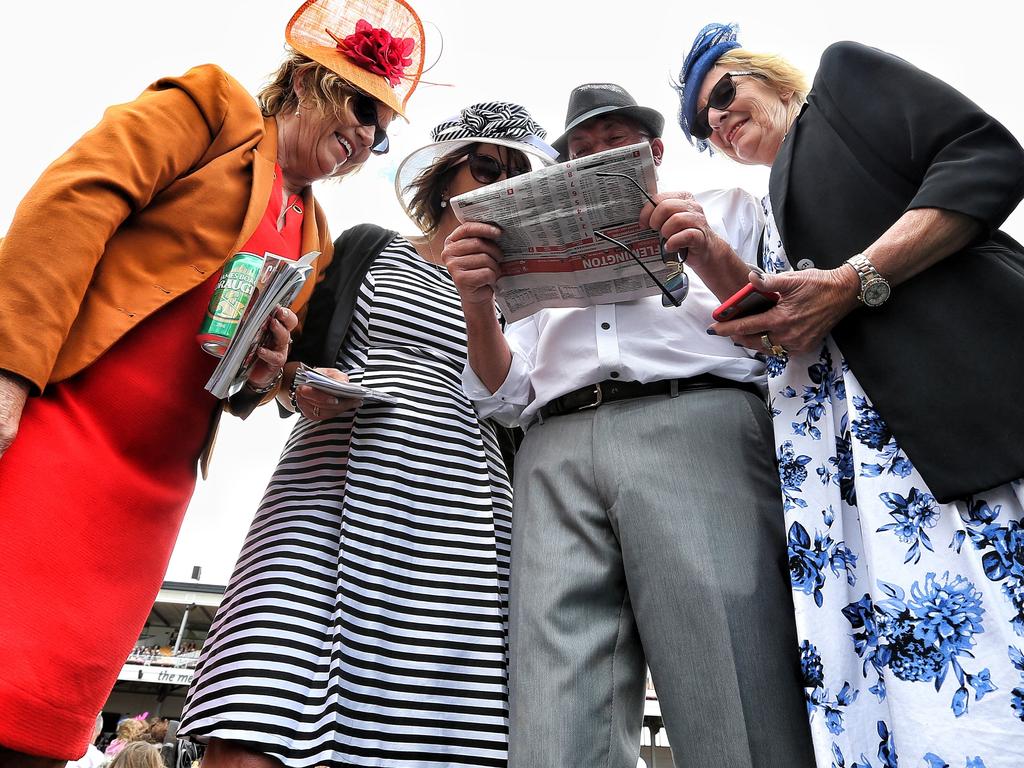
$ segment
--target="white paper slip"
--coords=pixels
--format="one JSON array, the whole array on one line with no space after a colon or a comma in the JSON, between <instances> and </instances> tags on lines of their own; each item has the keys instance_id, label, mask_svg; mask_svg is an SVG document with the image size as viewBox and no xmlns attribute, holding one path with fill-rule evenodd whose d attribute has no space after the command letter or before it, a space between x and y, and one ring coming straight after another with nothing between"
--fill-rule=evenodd
<instances>
[{"instance_id":1,"label":"white paper slip","mask_svg":"<svg viewBox=\"0 0 1024 768\"><path fill-rule=\"evenodd\" d=\"M346 382L341 382L324 375L302 364L295 372L295 380L298 385L308 385L318 390L340 398L359 398L367 401L391 404L398 403L398 398L392 394Z\"/></svg>"}]
</instances>

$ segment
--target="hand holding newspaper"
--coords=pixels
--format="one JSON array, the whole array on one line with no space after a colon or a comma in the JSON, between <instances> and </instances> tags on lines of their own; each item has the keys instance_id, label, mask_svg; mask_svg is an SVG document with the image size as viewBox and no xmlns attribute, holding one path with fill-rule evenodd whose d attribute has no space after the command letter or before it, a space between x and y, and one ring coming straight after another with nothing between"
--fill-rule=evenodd
<instances>
[{"instance_id":1,"label":"hand holding newspaper","mask_svg":"<svg viewBox=\"0 0 1024 768\"><path fill-rule=\"evenodd\" d=\"M295 373L295 380L296 386L307 385L321 391L343 399L357 398L372 402L376 402L388 404L396 404L399 399L392 394L354 384L350 382L341 382L324 375L302 363Z\"/></svg>"},{"instance_id":2,"label":"hand holding newspaper","mask_svg":"<svg viewBox=\"0 0 1024 768\"><path fill-rule=\"evenodd\" d=\"M647 198L627 179L597 175L606 172L625 174L650 194L657 194L654 160L648 143L616 148L518 176L454 197L450 202L460 222L479 221L497 224L504 231L498 242L503 252L495 300L510 323L548 307L578 307L627 301L660 293L658 286L627 253L594 235L597 230L626 243L654 274L663 280L669 270L660 257L658 233L640 226L637 218Z\"/></svg>"},{"instance_id":3,"label":"hand holding newspaper","mask_svg":"<svg viewBox=\"0 0 1024 768\"><path fill-rule=\"evenodd\" d=\"M256 351L262 341L274 311L280 306L287 306L295 299L312 269L312 264L320 254L315 250L294 261L267 254L253 294L233 338L204 388L218 398L227 398L238 392L244 384L256 360Z\"/></svg>"}]
</instances>

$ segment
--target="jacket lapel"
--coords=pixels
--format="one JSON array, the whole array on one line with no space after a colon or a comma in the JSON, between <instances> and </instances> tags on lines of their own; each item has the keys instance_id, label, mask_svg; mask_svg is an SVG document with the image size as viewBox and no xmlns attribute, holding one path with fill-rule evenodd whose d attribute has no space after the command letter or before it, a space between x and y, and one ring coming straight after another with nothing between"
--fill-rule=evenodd
<instances>
[{"instance_id":1,"label":"jacket lapel","mask_svg":"<svg viewBox=\"0 0 1024 768\"><path fill-rule=\"evenodd\" d=\"M265 214L273 187L277 150L277 131L276 122L273 117L264 117L264 135L253 151L253 180L250 198L240 233L229 255L237 253L251 237Z\"/></svg>"},{"instance_id":2,"label":"jacket lapel","mask_svg":"<svg viewBox=\"0 0 1024 768\"><path fill-rule=\"evenodd\" d=\"M786 207L791 169L792 154L796 141L800 118L807 107L805 103L800 113L794 121L786 137L783 141L778 154L772 165L769 182L769 193L777 231L785 250L789 254L791 245L787 236L786 221Z\"/></svg>"}]
</instances>

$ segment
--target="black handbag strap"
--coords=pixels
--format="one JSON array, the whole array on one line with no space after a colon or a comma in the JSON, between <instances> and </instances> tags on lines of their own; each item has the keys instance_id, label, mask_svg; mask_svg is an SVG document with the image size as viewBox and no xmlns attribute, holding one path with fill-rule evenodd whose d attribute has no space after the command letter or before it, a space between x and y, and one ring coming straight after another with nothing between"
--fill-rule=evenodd
<instances>
[{"instance_id":1,"label":"black handbag strap","mask_svg":"<svg viewBox=\"0 0 1024 768\"><path fill-rule=\"evenodd\" d=\"M334 242L334 257L310 300L301 335L293 347L290 359L304 362L311 366L328 367L334 365L351 323L359 289L371 264L396 236L397 232L371 224L361 224L346 230Z\"/></svg>"}]
</instances>

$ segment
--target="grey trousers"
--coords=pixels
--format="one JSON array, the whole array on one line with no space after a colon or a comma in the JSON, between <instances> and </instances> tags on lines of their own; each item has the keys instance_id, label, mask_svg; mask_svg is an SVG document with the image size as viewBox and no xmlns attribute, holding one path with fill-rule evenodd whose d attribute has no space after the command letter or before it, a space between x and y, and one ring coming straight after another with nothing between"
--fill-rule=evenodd
<instances>
[{"instance_id":1,"label":"grey trousers","mask_svg":"<svg viewBox=\"0 0 1024 768\"><path fill-rule=\"evenodd\" d=\"M510 608L510 768L634 768L637 760L645 690L645 662L650 666L677 768L813 768L814 760L802 689L786 557L786 542L769 415L762 400L739 389L712 389L608 403L597 408L549 419L529 429L516 461Z\"/></svg>"}]
</instances>

